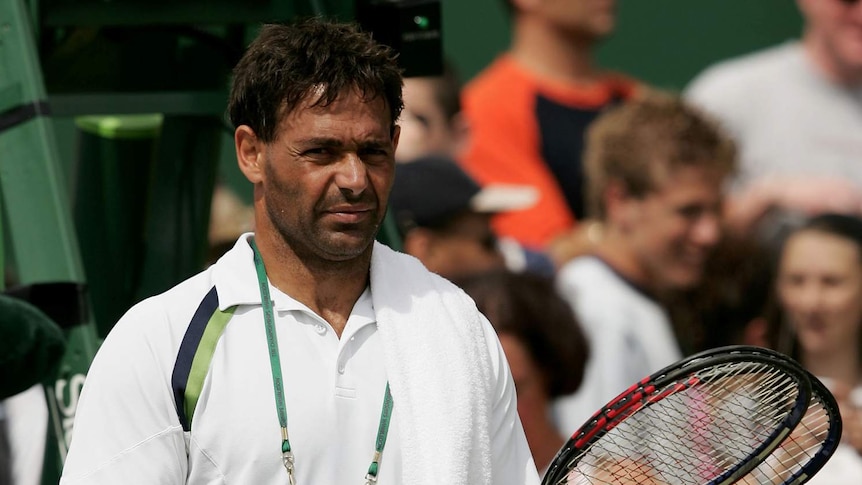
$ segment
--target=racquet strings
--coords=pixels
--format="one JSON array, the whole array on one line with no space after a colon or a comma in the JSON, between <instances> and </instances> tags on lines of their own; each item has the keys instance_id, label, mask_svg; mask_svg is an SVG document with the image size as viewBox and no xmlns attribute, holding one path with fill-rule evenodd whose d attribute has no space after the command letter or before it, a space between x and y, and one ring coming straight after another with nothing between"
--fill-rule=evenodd
<instances>
[{"instance_id":1,"label":"racquet strings","mask_svg":"<svg viewBox=\"0 0 862 485\"><path fill-rule=\"evenodd\" d=\"M779 485L787 483L800 484L805 482L811 476L811 472L801 475L801 470L819 455L827 444L827 440L834 425L832 416L828 411L822 397L816 393L812 393L810 404L808 409L802 420L793 431L769 457L759 465L748 475L742 478L738 483L745 485Z\"/></svg>"},{"instance_id":2,"label":"racquet strings","mask_svg":"<svg viewBox=\"0 0 862 485\"><path fill-rule=\"evenodd\" d=\"M632 406L622 421L569 460L559 484L681 484L704 485L753 459L752 453L767 441L782 439L774 434L794 408L800 393L798 380L780 368L759 362L742 361L720 364L697 371L657 389L644 401L659 399L646 406Z\"/></svg>"}]
</instances>

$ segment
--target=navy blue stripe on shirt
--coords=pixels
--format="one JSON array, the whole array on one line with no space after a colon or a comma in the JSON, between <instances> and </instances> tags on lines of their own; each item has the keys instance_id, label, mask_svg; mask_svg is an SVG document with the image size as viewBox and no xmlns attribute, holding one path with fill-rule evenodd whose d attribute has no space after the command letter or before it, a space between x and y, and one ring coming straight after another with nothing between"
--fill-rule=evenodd
<instances>
[{"instance_id":1,"label":"navy blue stripe on shirt","mask_svg":"<svg viewBox=\"0 0 862 485\"><path fill-rule=\"evenodd\" d=\"M184 336L178 353L171 380L177 414L185 432L190 430L190 417L186 416L184 403L185 399L185 391L195 354L210 319L218 307L218 296L215 286L204 297L191 320Z\"/></svg>"}]
</instances>

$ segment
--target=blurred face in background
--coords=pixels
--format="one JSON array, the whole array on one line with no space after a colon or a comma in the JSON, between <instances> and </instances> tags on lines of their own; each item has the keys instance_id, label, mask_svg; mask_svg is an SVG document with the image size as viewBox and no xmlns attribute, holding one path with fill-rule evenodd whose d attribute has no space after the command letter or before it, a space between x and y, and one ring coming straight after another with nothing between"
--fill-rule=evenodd
<instances>
[{"instance_id":1,"label":"blurred face in background","mask_svg":"<svg viewBox=\"0 0 862 485\"><path fill-rule=\"evenodd\" d=\"M862 261L858 246L849 240L836 235L815 230L804 230L789 237L781 257L778 279L778 294L781 305L788 317L803 350L808 353L819 354L828 353L846 346L857 347L862 319Z\"/></svg>"},{"instance_id":2,"label":"blurred face in background","mask_svg":"<svg viewBox=\"0 0 862 485\"><path fill-rule=\"evenodd\" d=\"M412 230L405 236L404 251L416 257L431 271L449 279L464 277L497 268L504 268L505 261L490 223L490 214L471 212L466 212L456 218L444 228L434 229L420 227Z\"/></svg>"},{"instance_id":3,"label":"blurred face in background","mask_svg":"<svg viewBox=\"0 0 862 485\"><path fill-rule=\"evenodd\" d=\"M837 74L842 78L854 83L862 83L862 3L858 0L853 1L837 0L797 0L806 20L805 40L808 47L813 48L819 61L825 65L830 74Z\"/></svg>"},{"instance_id":4,"label":"blurred face in background","mask_svg":"<svg viewBox=\"0 0 862 485\"><path fill-rule=\"evenodd\" d=\"M436 92L438 80L432 77L413 77L404 79L403 95L404 107L400 120L401 132L399 143L396 153L396 162L409 162L419 157L434 154L453 156L461 147L464 128L459 114L450 117L438 101Z\"/></svg>"},{"instance_id":5,"label":"blurred face in background","mask_svg":"<svg viewBox=\"0 0 862 485\"><path fill-rule=\"evenodd\" d=\"M685 166L664 175L656 176L655 188L642 197L624 196L617 205L613 223L620 227L637 261L644 284L655 290L680 289L691 287L700 281L707 258L719 241L720 233L720 214L722 198L721 186L723 175L713 170L696 166Z\"/></svg>"}]
</instances>

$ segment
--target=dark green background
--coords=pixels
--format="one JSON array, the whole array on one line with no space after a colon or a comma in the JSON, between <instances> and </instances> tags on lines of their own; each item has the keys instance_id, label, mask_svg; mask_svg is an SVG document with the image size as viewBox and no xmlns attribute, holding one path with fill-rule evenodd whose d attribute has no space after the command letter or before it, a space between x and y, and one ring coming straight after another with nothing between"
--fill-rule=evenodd
<instances>
[{"instance_id":1,"label":"dark green background","mask_svg":"<svg viewBox=\"0 0 862 485\"><path fill-rule=\"evenodd\" d=\"M713 62L797 37L801 31L802 22L795 3L790 0L627 0L618 2L618 22L615 34L600 48L598 57L601 65L628 73L658 87L681 89L695 74ZM444 48L465 79L469 79L509 45L508 20L501 0L442 0L443 10Z\"/></svg>"},{"instance_id":2,"label":"dark green background","mask_svg":"<svg viewBox=\"0 0 862 485\"><path fill-rule=\"evenodd\" d=\"M679 91L702 69L715 62L798 37L803 23L793 0L625 0L618 2L618 20L616 32L600 46L597 58L602 66L628 74L653 86ZM509 18L502 0L442 0L444 53L455 66L464 82L468 81L498 55L506 50L509 44ZM251 201L251 188L237 169L231 138L225 134L218 166L223 179L247 201ZM74 138L70 120L57 119L62 156L69 157ZM316 0L329 8L327 12L343 18L350 18L354 0ZM312 0L294 0L292 12L308 13Z\"/></svg>"}]
</instances>

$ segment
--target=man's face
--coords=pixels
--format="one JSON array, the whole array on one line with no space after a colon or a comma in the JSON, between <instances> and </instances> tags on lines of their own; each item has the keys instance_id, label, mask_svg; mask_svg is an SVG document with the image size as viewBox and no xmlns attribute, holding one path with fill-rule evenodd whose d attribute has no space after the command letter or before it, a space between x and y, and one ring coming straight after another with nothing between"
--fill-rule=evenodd
<instances>
[{"instance_id":1,"label":"man's face","mask_svg":"<svg viewBox=\"0 0 862 485\"><path fill-rule=\"evenodd\" d=\"M396 157L399 162L407 162L422 156L434 154L450 155L455 151L456 137L450 120L438 102L435 93L435 79L425 77L416 77L404 79L403 95L404 107L401 117L401 123L402 131Z\"/></svg>"},{"instance_id":2,"label":"man's face","mask_svg":"<svg viewBox=\"0 0 862 485\"><path fill-rule=\"evenodd\" d=\"M805 17L808 31L806 35L813 41L820 43L824 54L828 56L830 62L835 64L844 76L849 75L862 82L862 1L848 2L841 0L799 0L799 5Z\"/></svg>"},{"instance_id":3,"label":"man's face","mask_svg":"<svg viewBox=\"0 0 862 485\"><path fill-rule=\"evenodd\" d=\"M698 167L683 167L670 174L661 177L654 190L641 198L628 197L624 203L624 228L635 257L650 288L663 290L687 288L699 282L707 256L718 241L720 234L721 176L713 171Z\"/></svg>"},{"instance_id":4,"label":"man's face","mask_svg":"<svg viewBox=\"0 0 862 485\"><path fill-rule=\"evenodd\" d=\"M539 0L536 12L558 29L579 37L597 40L605 37L611 34L615 26L616 16L616 0Z\"/></svg>"},{"instance_id":5,"label":"man's face","mask_svg":"<svg viewBox=\"0 0 862 485\"><path fill-rule=\"evenodd\" d=\"M384 215L394 174L394 154L398 138L398 128L393 131L389 112L383 98L367 101L352 90L343 92L331 105L311 107L308 99L280 121L275 141L264 146L262 156L264 165L261 191L267 216L286 243L298 254L328 261L342 261L354 258L369 250Z\"/></svg>"}]
</instances>

